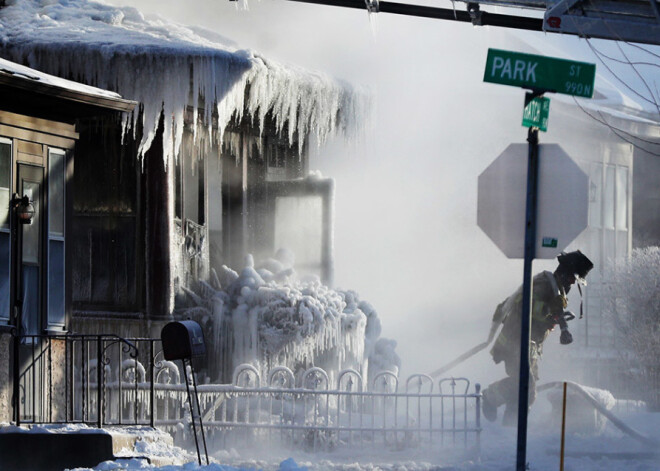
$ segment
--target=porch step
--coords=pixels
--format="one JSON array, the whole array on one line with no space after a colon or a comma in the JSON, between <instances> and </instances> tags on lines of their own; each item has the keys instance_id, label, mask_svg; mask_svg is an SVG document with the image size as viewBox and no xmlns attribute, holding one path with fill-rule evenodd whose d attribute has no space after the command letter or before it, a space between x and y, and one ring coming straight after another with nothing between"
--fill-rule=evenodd
<instances>
[{"instance_id":1,"label":"porch step","mask_svg":"<svg viewBox=\"0 0 660 471\"><path fill-rule=\"evenodd\" d=\"M81 426L62 425L64 426L36 426L32 427L0 426L0 469L4 471L23 471L28 470L51 471L84 467L92 468L105 461L133 459L143 459L154 465L161 466L183 464L186 460L186 453L173 446L173 441L170 435L149 427L126 427L110 429L98 429Z\"/></svg>"},{"instance_id":2,"label":"porch step","mask_svg":"<svg viewBox=\"0 0 660 471\"><path fill-rule=\"evenodd\" d=\"M173 447L173 438L168 434L149 427L123 427L121 428L110 428L103 430L111 435L112 439L112 450L115 455L120 455L127 450L135 450L140 448L140 443L147 444L161 444L168 447Z\"/></svg>"},{"instance_id":3,"label":"porch step","mask_svg":"<svg viewBox=\"0 0 660 471\"><path fill-rule=\"evenodd\" d=\"M115 458L119 460L130 459L143 459L148 460L153 466L162 466L183 464L185 456L183 450L174 448L173 438L167 433L148 427L125 427L117 429L106 429L112 439L112 448Z\"/></svg>"}]
</instances>

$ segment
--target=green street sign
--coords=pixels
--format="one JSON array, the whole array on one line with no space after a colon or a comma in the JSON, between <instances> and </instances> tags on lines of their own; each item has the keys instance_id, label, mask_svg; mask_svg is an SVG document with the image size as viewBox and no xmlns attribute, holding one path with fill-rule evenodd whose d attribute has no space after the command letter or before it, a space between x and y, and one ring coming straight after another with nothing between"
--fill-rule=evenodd
<instances>
[{"instance_id":1,"label":"green street sign","mask_svg":"<svg viewBox=\"0 0 660 471\"><path fill-rule=\"evenodd\" d=\"M532 93L527 93L525 99L525 105L523 115L522 125L526 127L535 127L544 132L547 131L550 103L550 99L546 97L532 97Z\"/></svg>"},{"instance_id":2,"label":"green street sign","mask_svg":"<svg viewBox=\"0 0 660 471\"><path fill-rule=\"evenodd\" d=\"M484 82L516 86L535 90L559 93L590 98L593 96L595 75L595 64L542 56L495 49L489 49L484 76Z\"/></svg>"}]
</instances>

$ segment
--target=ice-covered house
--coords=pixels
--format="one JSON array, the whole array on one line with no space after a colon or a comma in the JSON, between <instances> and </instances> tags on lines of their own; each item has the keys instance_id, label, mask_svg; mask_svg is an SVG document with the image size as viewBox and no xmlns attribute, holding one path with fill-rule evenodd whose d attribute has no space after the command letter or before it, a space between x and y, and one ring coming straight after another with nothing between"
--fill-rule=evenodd
<instances>
[{"instance_id":1,"label":"ice-covered house","mask_svg":"<svg viewBox=\"0 0 660 471\"><path fill-rule=\"evenodd\" d=\"M332 367L366 368L365 361L381 330L374 310L351 294L327 289L332 277L332 181L309 172L308 147L338 133L352 134L361 121L369 101L349 85L324 76L275 63L251 51L242 50L215 33L146 18L134 8L117 8L83 0L60 2L14 0L0 8L0 56L35 69L113 91L140 104L131 114L77 120L79 139L69 214L64 292L68 293L58 312L58 323L49 323L53 307L43 301L31 316L25 333L58 332L111 333L126 337L159 337L162 325L174 318L195 318L207 328L207 343L216 343L211 359L218 379L227 380L236 362L267 358L268 363L293 365L291 359L308 366L327 358ZM293 280L294 267L297 281L304 276L316 281L301 284ZM281 282L298 283L278 292Z\"/></svg>"}]
</instances>

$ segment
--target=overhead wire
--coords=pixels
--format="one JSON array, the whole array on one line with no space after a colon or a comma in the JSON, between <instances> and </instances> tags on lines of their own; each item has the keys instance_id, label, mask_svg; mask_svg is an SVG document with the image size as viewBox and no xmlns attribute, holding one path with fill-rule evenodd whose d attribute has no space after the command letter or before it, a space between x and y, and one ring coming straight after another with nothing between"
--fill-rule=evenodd
<instances>
[{"instance_id":1,"label":"overhead wire","mask_svg":"<svg viewBox=\"0 0 660 471\"><path fill-rule=\"evenodd\" d=\"M655 106L660 113L660 108L658 108L658 104L655 99L651 99L642 94L636 90L631 86L623 79L604 61L600 55L598 50L594 48L589 38L585 38L586 41L589 47L598 59L603 66L611 73L613 77L627 89L635 95L651 105ZM647 83L644 81L645 85Z\"/></svg>"},{"instance_id":2,"label":"overhead wire","mask_svg":"<svg viewBox=\"0 0 660 471\"><path fill-rule=\"evenodd\" d=\"M644 147L638 143L641 142L655 146L660 146L660 142L642 138L625 130L613 125L606 120L601 111L597 111L599 117L590 112L583 106L579 102L574 96L573 98L574 102L582 112L595 121L607 127L618 137L624 141L640 149L649 154L660 157L660 151L657 152Z\"/></svg>"},{"instance_id":3,"label":"overhead wire","mask_svg":"<svg viewBox=\"0 0 660 471\"><path fill-rule=\"evenodd\" d=\"M652 62L640 61L634 61L624 60L617 58L602 51L592 44L592 45L598 52L602 56L611 61L626 65L645 66L660 68L660 64ZM634 43L625 43L629 46L634 46ZM592 38L584 38L586 41L590 41ZM657 58L660 59L660 55L656 55ZM651 52L644 50L647 52Z\"/></svg>"},{"instance_id":4,"label":"overhead wire","mask_svg":"<svg viewBox=\"0 0 660 471\"><path fill-rule=\"evenodd\" d=\"M628 56L621 46L622 45L617 41L617 46L619 50L623 56L628 62L628 63L640 80L644 85L652 98L653 103L660 116L660 107L657 100L657 93L655 96L644 76L642 75L634 64L632 64L628 57Z\"/></svg>"},{"instance_id":5,"label":"overhead wire","mask_svg":"<svg viewBox=\"0 0 660 471\"><path fill-rule=\"evenodd\" d=\"M625 60L620 62L631 66L651 95L652 99L646 97L633 88L615 72L610 67L603 59L604 57L609 59L609 56L603 54L593 45L591 40L573 17L571 19L580 37L584 38L589 47L600 62L614 77L618 81L625 87L638 97L655 107L660 115L660 107L656 99L657 93L657 85L655 95L645 79L634 66L627 55L620 47L620 42L636 47L653 56L660 58L660 56L645 48L624 40L608 24L607 19L599 15L601 20L610 31L617 42L617 45ZM605 126L619 138L651 155L660 156L660 152L655 151L644 147L639 144L640 142L654 146L660 145L660 139L656 141L643 138L611 124L605 118L600 110L597 110L599 117L591 113L579 103L576 97L572 97L575 103L582 112L595 121ZM601 10L596 13L603 13ZM660 67L657 63L655 67Z\"/></svg>"},{"instance_id":6,"label":"overhead wire","mask_svg":"<svg viewBox=\"0 0 660 471\"><path fill-rule=\"evenodd\" d=\"M658 54L648 49L640 44L624 41L624 42L630 46L641 50L647 53L648 54L660 59L660 54Z\"/></svg>"}]
</instances>

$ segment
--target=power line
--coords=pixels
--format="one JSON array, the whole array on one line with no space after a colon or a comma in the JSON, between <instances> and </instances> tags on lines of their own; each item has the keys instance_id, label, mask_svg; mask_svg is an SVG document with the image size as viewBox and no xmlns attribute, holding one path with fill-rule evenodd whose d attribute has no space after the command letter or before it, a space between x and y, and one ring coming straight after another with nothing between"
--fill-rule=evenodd
<instances>
[{"instance_id":1,"label":"power line","mask_svg":"<svg viewBox=\"0 0 660 471\"><path fill-rule=\"evenodd\" d=\"M604 118L601 111L597 111L600 118L591 113L579 103L577 99L573 97L575 104L579 107L582 112L595 121L607 127L618 137L624 141L652 155L660 157L660 151L658 152L650 150L640 145L639 142L643 142L655 146L659 146L660 142L652 141L635 135L611 124Z\"/></svg>"},{"instance_id":2,"label":"power line","mask_svg":"<svg viewBox=\"0 0 660 471\"><path fill-rule=\"evenodd\" d=\"M619 39L616 44L625 61L620 60L616 61L630 66L649 92L650 98L643 95L632 87L623 79L603 60L603 56L609 59L609 56L602 54L600 50L593 45L591 39L587 36L573 18L573 23L576 29L585 40L589 47L600 62L612 75L612 76L626 88L641 99L654 106L660 116L660 107L657 100L657 89L655 95L646 80L639 71L622 48L620 43L624 42L627 44L631 44L626 41L621 39L619 35L609 27L608 20L602 16L602 10L596 9L599 18L610 31L613 36ZM657 57L660 57L647 49L639 47L641 50ZM657 67L657 64L650 64Z\"/></svg>"}]
</instances>

